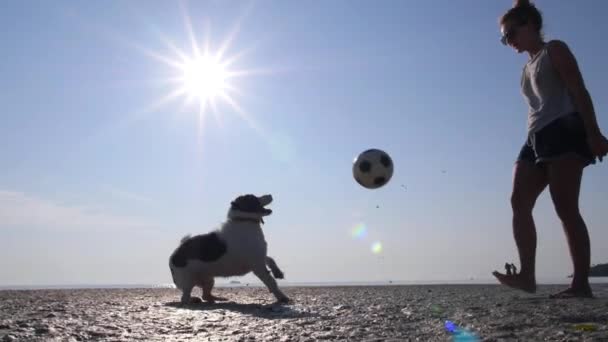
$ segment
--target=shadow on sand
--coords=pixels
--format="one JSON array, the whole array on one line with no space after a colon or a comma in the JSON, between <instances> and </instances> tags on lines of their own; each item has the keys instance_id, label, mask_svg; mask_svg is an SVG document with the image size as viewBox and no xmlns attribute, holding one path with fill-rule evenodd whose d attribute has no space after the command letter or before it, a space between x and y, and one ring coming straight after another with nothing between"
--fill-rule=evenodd
<instances>
[{"instance_id":1,"label":"shadow on sand","mask_svg":"<svg viewBox=\"0 0 608 342\"><path fill-rule=\"evenodd\" d=\"M269 319L290 319L297 318L318 317L319 315L314 313L298 311L287 304L274 303L270 304L237 303L231 301L211 303L204 302L196 303L191 303L183 306L178 300L173 302L165 303L165 306L172 307L179 309L210 312L220 310L224 310L257 317Z\"/></svg>"}]
</instances>

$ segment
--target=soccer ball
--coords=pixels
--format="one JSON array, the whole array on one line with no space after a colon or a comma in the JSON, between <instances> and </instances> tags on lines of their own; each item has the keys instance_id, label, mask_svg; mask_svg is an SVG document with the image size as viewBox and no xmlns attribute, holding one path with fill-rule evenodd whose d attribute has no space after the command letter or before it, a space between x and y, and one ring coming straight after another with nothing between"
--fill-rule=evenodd
<instances>
[{"instance_id":1,"label":"soccer ball","mask_svg":"<svg viewBox=\"0 0 608 342\"><path fill-rule=\"evenodd\" d=\"M369 149L359 154L355 159L353 163L353 178L362 186L369 189L376 189L381 187L388 183L393 174L393 162L390 156L385 152L379 149Z\"/></svg>"}]
</instances>

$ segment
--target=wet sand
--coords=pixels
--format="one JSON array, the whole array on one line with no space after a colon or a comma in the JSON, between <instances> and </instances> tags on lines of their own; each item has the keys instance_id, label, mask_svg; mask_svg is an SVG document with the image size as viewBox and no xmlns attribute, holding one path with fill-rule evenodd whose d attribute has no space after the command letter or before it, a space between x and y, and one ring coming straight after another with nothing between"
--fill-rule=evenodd
<instances>
[{"instance_id":1,"label":"wet sand","mask_svg":"<svg viewBox=\"0 0 608 342\"><path fill-rule=\"evenodd\" d=\"M285 287L283 291L295 301L289 305L277 305L265 288L255 287L217 288L214 294L228 298L229 302L191 304L185 307L179 305L179 291L174 289L101 289L0 291L0 341L297 341L341 340L358 341L444 341L457 340L446 328L446 320L468 331L482 341L608 341L608 284L594 284L596 299L549 299L548 295L565 287L544 285L533 295L521 293L496 285L427 285L395 286L292 287Z\"/></svg>"}]
</instances>

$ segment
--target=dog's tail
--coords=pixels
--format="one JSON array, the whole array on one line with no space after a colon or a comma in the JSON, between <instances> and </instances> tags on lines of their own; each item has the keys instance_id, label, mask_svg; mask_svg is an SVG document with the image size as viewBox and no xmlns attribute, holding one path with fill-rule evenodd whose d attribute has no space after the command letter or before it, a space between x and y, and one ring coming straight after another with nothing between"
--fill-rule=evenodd
<instances>
[{"instance_id":1,"label":"dog's tail","mask_svg":"<svg viewBox=\"0 0 608 342\"><path fill-rule=\"evenodd\" d=\"M180 245L184 244L186 242L191 238L191 234L188 234L183 237L182 238L180 241Z\"/></svg>"}]
</instances>

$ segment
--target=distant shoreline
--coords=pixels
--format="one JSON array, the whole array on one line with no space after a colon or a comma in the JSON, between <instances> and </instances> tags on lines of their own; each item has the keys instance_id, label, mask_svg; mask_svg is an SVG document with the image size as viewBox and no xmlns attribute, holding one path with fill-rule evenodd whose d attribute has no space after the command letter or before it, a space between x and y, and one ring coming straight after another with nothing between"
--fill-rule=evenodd
<instances>
[{"instance_id":1,"label":"distant shoreline","mask_svg":"<svg viewBox=\"0 0 608 342\"><path fill-rule=\"evenodd\" d=\"M448 285L499 285L496 281L489 279L469 280L405 281L365 282L280 282L281 287L323 287L362 286L425 286ZM174 284L62 284L58 285L6 285L0 286L0 290L50 290L73 289L131 289L144 288L148 289L153 288L174 288ZM216 287L263 287L264 285L260 283L251 283L243 282L237 283L226 282L216 283ZM572 280L568 278L562 279L551 279L539 280L539 285L556 285L567 284ZM595 277L590 279L591 283L608 284L608 277Z\"/></svg>"}]
</instances>

